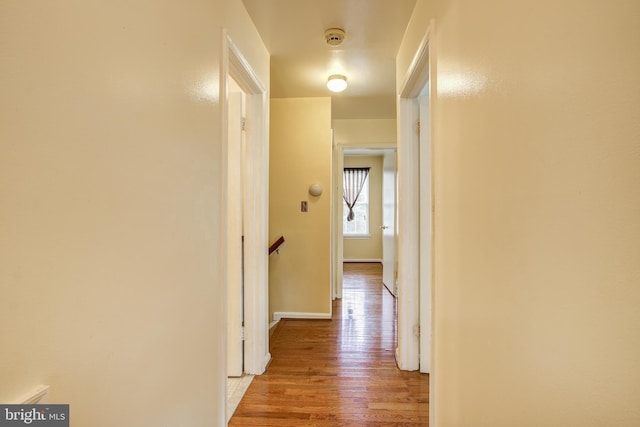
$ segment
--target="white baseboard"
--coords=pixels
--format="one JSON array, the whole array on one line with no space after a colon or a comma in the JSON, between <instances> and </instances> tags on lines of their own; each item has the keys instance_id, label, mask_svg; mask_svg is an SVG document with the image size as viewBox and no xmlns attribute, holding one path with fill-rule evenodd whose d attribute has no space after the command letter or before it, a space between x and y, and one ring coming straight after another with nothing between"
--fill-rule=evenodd
<instances>
[{"instance_id":1,"label":"white baseboard","mask_svg":"<svg viewBox=\"0 0 640 427\"><path fill-rule=\"evenodd\" d=\"M296 319L332 319L331 313L318 313L296 312L273 312L273 320L278 321L283 318Z\"/></svg>"},{"instance_id":2,"label":"white baseboard","mask_svg":"<svg viewBox=\"0 0 640 427\"><path fill-rule=\"evenodd\" d=\"M343 259L343 262L348 263L382 263L382 260L380 259Z\"/></svg>"},{"instance_id":3,"label":"white baseboard","mask_svg":"<svg viewBox=\"0 0 640 427\"><path fill-rule=\"evenodd\" d=\"M270 353L267 353L264 358L262 366L263 366L262 372L259 374L263 374L266 370L266 369L269 365L272 359L272 357Z\"/></svg>"}]
</instances>

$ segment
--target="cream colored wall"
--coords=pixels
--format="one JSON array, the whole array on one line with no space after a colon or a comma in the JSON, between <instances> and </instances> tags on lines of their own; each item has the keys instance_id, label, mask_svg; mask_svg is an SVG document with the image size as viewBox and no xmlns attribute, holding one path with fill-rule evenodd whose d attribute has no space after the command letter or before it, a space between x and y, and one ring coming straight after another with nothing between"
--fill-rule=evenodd
<instances>
[{"instance_id":1,"label":"cream colored wall","mask_svg":"<svg viewBox=\"0 0 640 427\"><path fill-rule=\"evenodd\" d=\"M331 154L331 105L330 98L271 99L270 150L270 184L269 241L273 242L282 234L286 240L279 255L271 255L269 264L270 312L319 313L327 314L331 312L330 297L330 278ZM320 197L309 196L308 187L314 183L320 183L325 189ZM300 202L308 200L308 213L300 212Z\"/></svg>"},{"instance_id":2,"label":"cream colored wall","mask_svg":"<svg viewBox=\"0 0 640 427\"><path fill-rule=\"evenodd\" d=\"M419 0L397 61L399 85L431 17L435 17L434 51L437 59L434 156L435 176L435 362L433 366L435 427L588 426L636 426L640 424L640 244L640 121L640 3L636 1L548 0L533 2Z\"/></svg>"},{"instance_id":3,"label":"cream colored wall","mask_svg":"<svg viewBox=\"0 0 640 427\"><path fill-rule=\"evenodd\" d=\"M346 236L343 240L343 257L344 261L355 260L381 261L382 257L382 232L381 228L382 222L382 156L345 156L344 161L344 167L370 167L369 178L369 222L370 236L366 238L360 237L351 238Z\"/></svg>"},{"instance_id":4,"label":"cream colored wall","mask_svg":"<svg viewBox=\"0 0 640 427\"><path fill-rule=\"evenodd\" d=\"M396 119L353 119L351 120L333 120L332 124L333 126L335 142L342 145L355 146L361 145L366 146L374 146L378 144L395 144L397 136L397 130Z\"/></svg>"},{"instance_id":5,"label":"cream colored wall","mask_svg":"<svg viewBox=\"0 0 640 427\"><path fill-rule=\"evenodd\" d=\"M219 87L221 27L229 27L230 34L268 88L270 57L239 0L168 2L82 2L63 0L48 3L26 0L0 4L0 198L2 205L0 212L0 402L9 402L41 383L51 385L51 402L71 404L71 424L81 426L224 426L225 381L224 296L219 273L220 118Z\"/></svg>"}]
</instances>

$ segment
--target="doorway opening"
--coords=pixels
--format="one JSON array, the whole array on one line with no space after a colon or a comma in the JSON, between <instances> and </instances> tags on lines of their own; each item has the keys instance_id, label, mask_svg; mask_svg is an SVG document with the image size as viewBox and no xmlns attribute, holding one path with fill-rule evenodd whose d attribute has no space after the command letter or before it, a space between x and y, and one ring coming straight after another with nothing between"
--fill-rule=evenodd
<instances>
[{"instance_id":1,"label":"doorway opening","mask_svg":"<svg viewBox=\"0 0 640 427\"><path fill-rule=\"evenodd\" d=\"M342 144L334 146L334 180L336 187L333 206L334 224L334 274L333 299L342 298L344 262L359 262L380 263L383 268L383 284L394 296L397 290L396 281L396 241L395 237L396 219L396 151L395 144L382 144L363 146ZM366 233L345 233L345 220L347 213L343 196L344 192L343 173L345 167L367 168L369 172L367 179L368 194L367 211L358 214L367 216Z\"/></svg>"},{"instance_id":2,"label":"doorway opening","mask_svg":"<svg viewBox=\"0 0 640 427\"><path fill-rule=\"evenodd\" d=\"M396 296L396 263L395 259L396 201L396 150L394 144L385 147L371 148L340 146L341 165L337 167L338 192L336 199L336 224L339 228L337 235L338 245L340 245L339 257L336 261L340 286L335 289L336 298L342 298L343 263L356 262L380 263L382 267L383 283L392 295ZM348 212L343 198L344 186L342 175L344 168L355 168L367 168L369 172L362 192L359 197L353 222L359 222L355 227L346 220ZM359 228L351 234L346 230Z\"/></svg>"},{"instance_id":3,"label":"doorway opening","mask_svg":"<svg viewBox=\"0 0 640 427\"><path fill-rule=\"evenodd\" d=\"M223 31L220 88L220 99L222 127L222 205L226 207L223 211L221 252L222 277L225 289L225 304L228 327L225 331L227 348L220 370L230 376L262 374L270 360L267 313L268 309L268 155L267 92L250 65L224 29ZM230 389L228 381L225 386L227 393Z\"/></svg>"}]
</instances>

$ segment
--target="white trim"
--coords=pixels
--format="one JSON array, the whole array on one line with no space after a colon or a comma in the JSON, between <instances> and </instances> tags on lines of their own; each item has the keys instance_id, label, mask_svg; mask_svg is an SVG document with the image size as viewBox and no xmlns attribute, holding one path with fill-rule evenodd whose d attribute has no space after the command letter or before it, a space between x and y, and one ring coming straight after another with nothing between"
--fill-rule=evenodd
<instances>
[{"instance_id":1,"label":"white trim","mask_svg":"<svg viewBox=\"0 0 640 427\"><path fill-rule=\"evenodd\" d=\"M332 275L334 279L333 288L333 299L341 299L343 294L343 258L344 254L343 243L343 192L342 188L343 184L342 176L342 172L344 164L344 156L343 149L340 145L336 145L334 137L333 154L333 174L332 172L333 182L332 187L334 191L333 196L332 215L334 222L332 237L333 242L332 246L334 249L333 258Z\"/></svg>"},{"instance_id":2,"label":"white trim","mask_svg":"<svg viewBox=\"0 0 640 427\"><path fill-rule=\"evenodd\" d=\"M242 145L243 138L242 133L242 108L245 97L243 93L235 92L230 91L227 98L228 112L228 141L226 145L227 155L224 159L227 164L227 176L225 190L227 202L224 206L227 228L227 246L226 253L227 265L225 281L227 289L227 323L227 377L242 377L244 360L243 351L244 345L242 327L243 320L242 271L242 242L241 238L243 217L242 213L243 205L241 184L243 180L242 154L243 150Z\"/></svg>"},{"instance_id":3,"label":"white trim","mask_svg":"<svg viewBox=\"0 0 640 427\"><path fill-rule=\"evenodd\" d=\"M279 321L282 319L332 319L332 313L318 313L296 312L273 312L273 321Z\"/></svg>"},{"instance_id":4,"label":"white trim","mask_svg":"<svg viewBox=\"0 0 640 427\"><path fill-rule=\"evenodd\" d=\"M399 141L397 154L398 170L398 274L398 357L397 361L400 369L412 371L419 369L419 343L418 338L414 332L419 324L419 219L419 177L418 136L416 130L417 115L416 100L401 97L398 109L400 116L398 124L399 130Z\"/></svg>"},{"instance_id":5,"label":"white trim","mask_svg":"<svg viewBox=\"0 0 640 427\"><path fill-rule=\"evenodd\" d=\"M363 149L364 150L396 150L397 144L392 141L389 142L375 143L355 143L351 142L345 143L336 143L336 147L339 147L346 151ZM376 154L352 154L348 153L344 156L376 156Z\"/></svg>"},{"instance_id":6,"label":"white trim","mask_svg":"<svg viewBox=\"0 0 640 427\"><path fill-rule=\"evenodd\" d=\"M336 269L335 264L337 260L336 223L334 208L335 194L329 198L330 208L330 266L329 264L330 272L330 290L329 294L330 298L329 305L331 312L333 309L333 301L336 297ZM330 129L330 134L332 150L331 168L334 167L335 159L335 153L333 149L335 136L333 128ZM333 191L334 179L334 170L330 169L329 188Z\"/></svg>"},{"instance_id":7,"label":"white trim","mask_svg":"<svg viewBox=\"0 0 640 427\"><path fill-rule=\"evenodd\" d=\"M399 93L398 111L399 115L398 126L399 135L398 142L398 189L399 193L398 244L398 366L404 370L417 370L420 366L420 338L415 332L420 324L420 290L421 286L420 267L420 252L421 248L420 229L420 175L419 136L416 130L416 125L419 119L419 107L417 99L422 89L428 81L431 70L431 57L429 53L430 39L433 23L432 21L420 44L408 69ZM431 126L428 132L432 132Z\"/></svg>"},{"instance_id":8,"label":"white trim","mask_svg":"<svg viewBox=\"0 0 640 427\"><path fill-rule=\"evenodd\" d=\"M397 297L389 287L383 282L383 285L384 287L395 300ZM397 353L397 349L396 347L396 351Z\"/></svg>"},{"instance_id":9,"label":"white trim","mask_svg":"<svg viewBox=\"0 0 640 427\"><path fill-rule=\"evenodd\" d=\"M266 87L259 79L251 66L231 39L225 29L222 29L222 54L220 82L220 100L222 120L222 159L226 159L228 138L226 124L228 120L228 81L231 76L240 86L247 95L247 124L245 136L247 142L245 159L246 166L244 216L253 220L245 222L244 230L245 240L244 294L245 318L245 354L244 358L245 372L249 374L263 374L271 357L269 349L268 298L268 232L268 96ZM225 248L227 240L226 227L227 217L223 212L221 247ZM224 160L221 168L222 178L222 188L226 190L227 174L227 166ZM226 277L227 261L224 249L221 253L222 277ZM221 206L226 206L227 195L223 192ZM226 281L224 287L224 298L227 299Z\"/></svg>"},{"instance_id":10,"label":"white trim","mask_svg":"<svg viewBox=\"0 0 640 427\"><path fill-rule=\"evenodd\" d=\"M437 425L435 406L436 397L435 386L437 380L434 345L434 329L435 318L431 303L435 294L433 218L429 214L433 214L434 198L434 174L433 163L435 110L433 101L437 95L437 78L434 45L434 20L431 20L421 42L407 71L399 92L399 153L401 145L406 162L417 146L414 130L419 108L417 99L423 89L428 84L428 138L429 146L418 161L418 170L403 175L409 188L405 188L404 200L398 208L412 211L405 214L405 221L413 221L411 226L417 226L409 236L403 236L398 240L403 252L402 267L399 259L398 336L398 347L396 355L399 367L403 370L424 362L431 365L425 369L430 371L430 405L429 420L431 425ZM421 200L420 207L405 198L417 189L426 200ZM424 339L428 339L429 357L419 357L420 344L424 347ZM415 332L415 325L420 325L421 338L417 339ZM428 189L419 190L419 182L428 185ZM421 180L420 169L428 169L426 177L423 172ZM401 267L405 273L401 280L400 273ZM424 269L421 273L421 259L424 264Z\"/></svg>"},{"instance_id":11,"label":"white trim","mask_svg":"<svg viewBox=\"0 0 640 427\"><path fill-rule=\"evenodd\" d=\"M382 259L359 259L355 258L357 259L343 259L343 262L346 263L382 263Z\"/></svg>"},{"instance_id":12,"label":"white trim","mask_svg":"<svg viewBox=\"0 0 640 427\"><path fill-rule=\"evenodd\" d=\"M334 191L332 214L335 224L332 235L334 252L334 264L332 270L332 275L334 279L334 299L338 299L342 298L343 286L343 262L345 262L343 255L343 235L343 188L342 172L344 165L344 150L350 149L393 150L397 150L397 144L392 142L386 143L372 143L368 144L346 143L335 143L334 139L333 150L333 162L332 166L333 170L332 176L334 181L332 187ZM348 236L350 239L355 237Z\"/></svg>"},{"instance_id":13,"label":"white trim","mask_svg":"<svg viewBox=\"0 0 640 427\"><path fill-rule=\"evenodd\" d=\"M433 265L433 219L432 215L434 203L432 195L433 191L433 175L431 121L431 90L429 82L427 82L428 93L420 96L420 117L421 128L426 131L420 133L420 170L419 174L420 186L420 199L420 245L419 254L420 276L419 309L420 329L421 333L419 338L420 352L420 373L430 373L431 357L431 334L432 326L431 321L432 305L431 296L433 279L432 275Z\"/></svg>"},{"instance_id":14,"label":"white trim","mask_svg":"<svg viewBox=\"0 0 640 427\"><path fill-rule=\"evenodd\" d=\"M421 90L428 81L430 73L423 73L424 70L430 71L429 60L430 36L433 26L433 20L432 20L415 53L411 63L410 64L402 84L400 93L402 98L414 98L418 96Z\"/></svg>"},{"instance_id":15,"label":"white trim","mask_svg":"<svg viewBox=\"0 0 640 427\"><path fill-rule=\"evenodd\" d=\"M14 404L27 405L41 404L45 404L50 403L50 386L41 384L19 398L15 400Z\"/></svg>"}]
</instances>

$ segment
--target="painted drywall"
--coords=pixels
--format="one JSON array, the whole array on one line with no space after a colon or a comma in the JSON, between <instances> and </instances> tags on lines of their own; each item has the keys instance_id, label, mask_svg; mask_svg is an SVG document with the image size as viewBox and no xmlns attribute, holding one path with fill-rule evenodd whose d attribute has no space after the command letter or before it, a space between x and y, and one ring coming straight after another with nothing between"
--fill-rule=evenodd
<instances>
[{"instance_id":1,"label":"painted drywall","mask_svg":"<svg viewBox=\"0 0 640 427\"><path fill-rule=\"evenodd\" d=\"M344 167L370 167L369 176L369 230L370 232L368 237L345 237L343 240L343 259L346 261L354 260L375 261L381 261L382 257L382 232L381 228L382 222L382 156L345 156L344 161Z\"/></svg>"},{"instance_id":2,"label":"painted drywall","mask_svg":"<svg viewBox=\"0 0 640 427\"><path fill-rule=\"evenodd\" d=\"M327 314L331 313L330 294L330 278L331 156L331 98L288 98L290 99L271 99L270 148L270 174L269 241L274 242L281 234L286 239L280 253L271 256L269 265L270 315L275 312L296 313L316 313ZM315 197L308 193L309 185L320 182L324 190L321 196ZM301 201L308 201L308 212L301 212Z\"/></svg>"},{"instance_id":3,"label":"painted drywall","mask_svg":"<svg viewBox=\"0 0 640 427\"><path fill-rule=\"evenodd\" d=\"M586 0L519 2L459 0L419 0L398 56L398 88L432 17L435 21L431 50L437 62L434 133L435 256L433 401L436 427L585 426L636 426L640 424L640 244L640 120L640 2L623 0L607 2Z\"/></svg>"},{"instance_id":4,"label":"painted drywall","mask_svg":"<svg viewBox=\"0 0 640 427\"><path fill-rule=\"evenodd\" d=\"M351 120L333 120L332 124L334 132L335 143L340 145L349 146L361 146L374 147L380 144L386 146L395 144L397 137L397 130L396 119L353 119Z\"/></svg>"},{"instance_id":5,"label":"painted drywall","mask_svg":"<svg viewBox=\"0 0 640 427\"><path fill-rule=\"evenodd\" d=\"M0 402L10 402L40 383L51 385L51 403L70 403L72 426L224 426L225 382L224 297L219 266L221 138L219 91L221 28L225 27L267 88L270 58L240 0L165 2L82 2L63 0L48 3L27 0L0 4L0 201L0 340Z\"/></svg>"}]
</instances>

